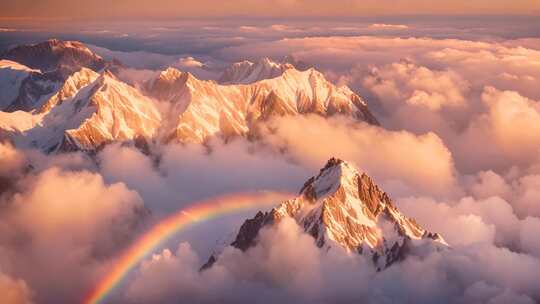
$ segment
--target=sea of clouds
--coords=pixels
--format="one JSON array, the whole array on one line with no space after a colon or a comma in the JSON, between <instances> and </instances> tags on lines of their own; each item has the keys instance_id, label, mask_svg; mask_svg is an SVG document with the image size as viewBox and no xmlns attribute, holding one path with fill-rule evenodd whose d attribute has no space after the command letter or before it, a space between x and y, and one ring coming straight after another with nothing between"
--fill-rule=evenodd
<instances>
[{"instance_id":1,"label":"sea of clouds","mask_svg":"<svg viewBox=\"0 0 540 304\"><path fill-rule=\"evenodd\" d=\"M316 67L337 84L350 86L366 100L382 126L358 123L343 117L304 116L275 118L264 125L260 142L239 139L224 143L217 138L206 145L154 145L148 155L128 145L112 144L93 157L80 153L44 155L36 151L17 149L7 142L0 144L0 294L4 295L3 303L77 303L105 275L120 253L146 229L161 218L197 200L226 193L251 190L295 191L331 157L346 159L373 177L391 196L400 210L430 231L442 233L452 249L433 253L419 252L382 272L376 272L369 260L336 248L323 253L292 219L263 231L257 246L244 252L228 247L211 270L198 272L217 241L235 230L250 213L233 216L191 229L144 261L111 297L120 303L358 303L534 303L540 300L540 119L540 39L497 35L484 29L466 32L449 28L400 23L333 23L324 27L306 23L290 24L236 25L228 27L200 26L201 41L185 47L176 39L163 52L169 34L160 37L159 52L152 53L150 41L135 33L145 47L133 52L110 47L111 37L89 39L97 45L93 49L106 57L116 57L126 62L125 78L136 85L169 64L195 73L198 77L212 79L227 62L268 56L279 59L289 54ZM154 30L168 33L180 29L164 26Z\"/></svg>"}]
</instances>

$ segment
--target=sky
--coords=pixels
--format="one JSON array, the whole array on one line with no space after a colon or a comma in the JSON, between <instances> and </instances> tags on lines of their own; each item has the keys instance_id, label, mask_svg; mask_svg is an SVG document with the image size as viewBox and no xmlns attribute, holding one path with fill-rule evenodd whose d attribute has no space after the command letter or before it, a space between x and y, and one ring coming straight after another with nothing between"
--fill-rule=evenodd
<instances>
[{"instance_id":1,"label":"sky","mask_svg":"<svg viewBox=\"0 0 540 304\"><path fill-rule=\"evenodd\" d=\"M429 37L436 39L450 38L476 40L496 40L530 38L540 37L540 18L533 16L465 15L455 16L419 15L409 16L394 16L323 17L317 18L284 17L278 18L263 17L215 18L154 20L147 18L141 18L134 20L71 20L68 27L64 20L20 19L0 19L0 51L4 50L23 43L36 43L53 37L68 40L75 40L117 51L129 52L142 51L170 55L205 56L220 57L220 50L230 47L292 38L346 36Z\"/></svg>"},{"instance_id":2,"label":"sky","mask_svg":"<svg viewBox=\"0 0 540 304\"><path fill-rule=\"evenodd\" d=\"M426 0L340 0L336 1L314 0L245 0L215 1L211 0L189 1L159 0L154 1L130 0L109 1L103 0L89 1L73 0L44 0L40 1L24 0L16 1L1 1L0 6L0 18L42 18L53 19L57 18L94 20L116 18L153 18L157 19L181 17L186 18L192 18L213 16L229 17L234 15L251 16L355 16L401 14L497 14L502 15L517 14L540 15L540 3L535 0L458 0L448 1Z\"/></svg>"}]
</instances>

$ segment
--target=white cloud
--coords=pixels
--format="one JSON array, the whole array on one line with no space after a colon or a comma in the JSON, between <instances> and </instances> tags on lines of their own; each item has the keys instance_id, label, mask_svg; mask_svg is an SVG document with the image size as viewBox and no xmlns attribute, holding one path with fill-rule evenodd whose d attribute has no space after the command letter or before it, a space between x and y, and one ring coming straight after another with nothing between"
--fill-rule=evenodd
<instances>
[{"instance_id":1,"label":"white cloud","mask_svg":"<svg viewBox=\"0 0 540 304\"><path fill-rule=\"evenodd\" d=\"M0 144L0 181L11 178L9 188L18 191L0 197L0 258L0 295L9 295L8 303L77 301L93 282L110 268L113 259L137 233L137 228L145 214L143 206L151 209L155 219L194 200L228 192L263 189L296 190L332 155L349 160L370 174L395 196L400 209L430 230L440 232L453 247L447 251L412 257L378 274L363 258L336 250L322 253L292 220L263 231L257 246L245 253L228 247L214 268L202 273L198 271L215 239L243 219L239 217L190 236L191 245L183 244L175 251L166 249L143 263L128 285L126 301L172 303L187 299L202 302L312 303L361 302L391 303L408 299L412 302L483 303L534 303L540 299L538 288L540 268L540 249L536 234L540 225L540 160L540 94L536 84L540 78L540 53L536 41L480 42L452 39L368 37L331 37L293 38L261 42L286 32L301 35L307 29L285 24L243 25L243 36L231 40L229 36L202 40L213 45L238 45L230 41L244 41L248 44L230 47L214 53L219 59L240 59L264 56L279 57L291 54L299 59L314 63L336 82L349 85L364 95L387 129L356 123L340 116L327 119L317 116L277 118L262 125L263 144L239 140L224 144L216 140L204 146L178 145L152 147L150 157L131 147L110 144L96 155L97 164L82 154L47 156L35 152L17 150L8 144ZM207 62L199 57L159 55L144 52L122 53L101 50L103 54L123 56L127 63L139 67L175 65L183 69L203 70ZM136 82L155 75L155 71L123 69L126 76ZM375 25L381 31L405 30L399 24ZM343 31L357 31L356 27L341 27Z\"/></svg>"},{"instance_id":2,"label":"white cloud","mask_svg":"<svg viewBox=\"0 0 540 304\"><path fill-rule=\"evenodd\" d=\"M377 127L365 124L359 124L343 117L338 117L327 119L317 116L300 116L279 118L269 122L263 137L263 140L291 155L294 159L315 169L331 157L336 157L352 161L361 169L383 181L398 180L416 189L420 189L429 193L446 194L450 193L454 190L455 176L455 171L451 154L438 136L433 133L429 133L418 136L406 131L390 131Z\"/></svg>"},{"instance_id":3,"label":"white cloud","mask_svg":"<svg viewBox=\"0 0 540 304\"><path fill-rule=\"evenodd\" d=\"M375 67L371 69L370 75L363 79L363 85L377 95L388 111L396 111L399 105L404 102L408 105L413 106L421 106L426 107L431 110L439 110L443 107L461 107L466 106L465 95L469 88L469 83L458 74L450 70L442 71L436 71L407 62L401 62L392 64L378 68Z\"/></svg>"},{"instance_id":4,"label":"white cloud","mask_svg":"<svg viewBox=\"0 0 540 304\"><path fill-rule=\"evenodd\" d=\"M527 217L523 222L520 232L520 240L521 246L524 250L526 252L530 253L539 258L540 258L540 242L538 236L538 231L540 231L540 218L536 217Z\"/></svg>"},{"instance_id":5,"label":"white cloud","mask_svg":"<svg viewBox=\"0 0 540 304\"><path fill-rule=\"evenodd\" d=\"M140 198L137 193L129 190L122 184L105 185L100 175L86 171L64 171L53 167L35 175L28 175L19 181L20 193L4 197L0 203L1 208L0 217L0 238L2 242L0 249L0 267L6 267L15 274L22 277L35 292L36 301L49 303L78 300L95 276L105 271L106 262L133 237L146 214Z\"/></svg>"},{"instance_id":6,"label":"white cloud","mask_svg":"<svg viewBox=\"0 0 540 304\"><path fill-rule=\"evenodd\" d=\"M243 253L233 248L227 248L214 266L208 270L199 273L200 258L185 244L180 245L176 255L167 249L143 263L128 288L128 299L135 303L148 302L172 303L178 299L201 303L211 303L217 301L225 303L251 302L258 303L302 303L351 302L362 301L382 303L391 303L405 299L409 302L432 302L457 303L475 301L485 303L532 303L539 295L535 285L540 267L540 260L529 256L493 246L490 242L463 244L441 252L434 252L425 256L411 256L403 262L396 264L382 272L376 272L370 262L355 254L350 255L340 250L320 251L309 236L303 233L293 220L286 220L275 226L262 232L258 245ZM412 274L423 274L414 280L410 280Z\"/></svg>"},{"instance_id":7,"label":"white cloud","mask_svg":"<svg viewBox=\"0 0 540 304\"><path fill-rule=\"evenodd\" d=\"M25 163L25 159L23 154L18 151L12 144L0 142L0 176L4 177L10 177L14 178L16 175L15 173L20 170Z\"/></svg>"},{"instance_id":8,"label":"white cloud","mask_svg":"<svg viewBox=\"0 0 540 304\"><path fill-rule=\"evenodd\" d=\"M536 161L538 150L536 142L539 91L535 88L540 76L540 52L532 43L510 42L476 41L452 39L374 37L333 37L292 38L226 48L217 54L226 58L252 57L263 54L275 57L291 54L301 60L313 63L334 81L351 86L367 99L371 108L385 127L397 130L403 129L419 134L434 132L441 138L453 155L458 169L464 173L471 173L478 170L494 170L498 172L516 165L527 166Z\"/></svg>"},{"instance_id":9,"label":"white cloud","mask_svg":"<svg viewBox=\"0 0 540 304\"><path fill-rule=\"evenodd\" d=\"M369 28L381 30L404 30L410 28L406 25L400 24L392 24L378 23L374 23L369 26Z\"/></svg>"},{"instance_id":10,"label":"white cloud","mask_svg":"<svg viewBox=\"0 0 540 304\"><path fill-rule=\"evenodd\" d=\"M482 94L482 100L487 112L474 117L463 134L457 134L455 152L456 157L469 168L491 168L496 169L513 165L525 166L536 161L540 150L540 126L538 122L540 118L540 107L537 102L524 97L515 91L501 91L492 87L486 87Z\"/></svg>"},{"instance_id":11,"label":"white cloud","mask_svg":"<svg viewBox=\"0 0 540 304\"><path fill-rule=\"evenodd\" d=\"M0 272L0 299L3 304L29 304L33 303L32 298L32 292L24 281L14 279Z\"/></svg>"}]
</instances>

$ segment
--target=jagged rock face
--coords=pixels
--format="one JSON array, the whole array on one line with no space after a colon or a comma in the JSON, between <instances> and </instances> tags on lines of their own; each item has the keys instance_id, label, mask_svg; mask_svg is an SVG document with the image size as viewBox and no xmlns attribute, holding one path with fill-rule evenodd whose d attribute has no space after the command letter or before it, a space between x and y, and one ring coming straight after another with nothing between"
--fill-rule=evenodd
<instances>
[{"instance_id":1,"label":"jagged rock face","mask_svg":"<svg viewBox=\"0 0 540 304\"><path fill-rule=\"evenodd\" d=\"M105 144L115 141L134 140L138 138L152 138L156 133L161 123L161 117L159 112L152 101L138 92L135 88L117 80L112 74L106 72L100 75L88 69L83 69L79 72L74 74L65 84L60 91L45 104L40 124L32 129L28 130L19 144L36 147L47 152L79 150L94 151Z\"/></svg>"},{"instance_id":2,"label":"jagged rock face","mask_svg":"<svg viewBox=\"0 0 540 304\"><path fill-rule=\"evenodd\" d=\"M313 69L305 71L299 71L293 68L287 69L281 76L256 82L248 85L220 85L212 81L204 81L197 79L193 75L170 68L163 72L147 86L148 94L171 105L168 130L164 130L166 140L201 143L213 136L220 135L226 138L232 136L245 135L254 130L256 123L270 118L274 116L293 115L312 113L328 116L338 114L350 116L360 121L377 124L376 120L369 111L365 102L347 87L337 87L332 84L319 72Z\"/></svg>"},{"instance_id":3,"label":"jagged rock face","mask_svg":"<svg viewBox=\"0 0 540 304\"><path fill-rule=\"evenodd\" d=\"M11 94L0 101L0 110L8 112L22 111L31 112L39 112L41 108L53 94L57 94L59 89L63 87L64 82L73 74L84 68L99 71L110 65L100 57L92 52L82 43L73 41L61 41L55 39L32 45L24 45L13 48L0 56L5 59L0 62L0 87L11 85ZM16 82L8 78L14 78L13 70L24 71L25 75L20 72Z\"/></svg>"},{"instance_id":4,"label":"jagged rock face","mask_svg":"<svg viewBox=\"0 0 540 304\"><path fill-rule=\"evenodd\" d=\"M49 72L33 72L23 81L20 87L18 97L8 106L3 110L7 112L23 111L30 112L39 112L50 97L55 95L59 89L63 87L63 83L74 73L72 69L67 67L61 67L57 69Z\"/></svg>"},{"instance_id":5,"label":"jagged rock face","mask_svg":"<svg viewBox=\"0 0 540 304\"><path fill-rule=\"evenodd\" d=\"M284 57L282 61L284 63L290 64L300 71L304 71L310 68L311 68L315 67L313 65L306 62L297 58L296 56L292 55L288 55Z\"/></svg>"},{"instance_id":6,"label":"jagged rock face","mask_svg":"<svg viewBox=\"0 0 540 304\"><path fill-rule=\"evenodd\" d=\"M72 75L68 77L61 87L47 100L39 110L39 113L45 113L49 112L52 108L58 105L62 104L62 102L74 96L83 88L94 82L98 77L100 75L90 69L82 68L77 72L73 73Z\"/></svg>"},{"instance_id":7,"label":"jagged rock face","mask_svg":"<svg viewBox=\"0 0 540 304\"><path fill-rule=\"evenodd\" d=\"M0 60L0 110L3 110L11 104L17 97L19 93L19 90L23 83L26 78L33 73L40 72L27 67L16 62L11 61L7 60Z\"/></svg>"},{"instance_id":8,"label":"jagged rock face","mask_svg":"<svg viewBox=\"0 0 540 304\"><path fill-rule=\"evenodd\" d=\"M266 57L261 58L258 62L243 61L234 63L227 68L222 74L218 81L220 84L250 84L259 81L273 78L281 76L287 69L296 69L301 71L305 71L311 67L304 62L298 60L292 56L287 56L280 62L276 62Z\"/></svg>"},{"instance_id":9,"label":"jagged rock face","mask_svg":"<svg viewBox=\"0 0 540 304\"><path fill-rule=\"evenodd\" d=\"M161 122L161 116L154 103L134 88L120 81L108 70L100 71L106 67L120 66L118 63L107 63L79 42L51 40L43 43L17 47L2 56L18 60L29 66L9 60L0 60L0 86L10 88L9 97L1 101L0 124L0 130L8 135L20 146L38 148L46 152L79 150L94 151L105 144L114 141L142 141L154 137Z\"/></svg>"},{"instance_id":10,"label":"jagged rock face","mask_svg":"<svg viewBox=\"0 0 540 304\"><path fill-rule=\"evenodd\" d=\"M46 95L28 99L29 103L24 102L23 96L30 96L27 94L20 94L16 100L11 106L17 105L17 108L12 108L13 112L6 109L5 113L0 111L0 129L8 132L19 133L29 130L40 124L45 116L54 107L61 104L63 101L73 97L83 88L87 86L97 79L100 75L95 72L83 67L80 71L76 72L67 78L65 82L61 85L58 83L54 83L54 92ZM28 105L29 111L19 108L24 105ZM43 83L48 82L36 82L36 84ZM21 92L25 92L23 89Z\"/></svg>"},{"instance_id":11,"label":"jagged rock face","mask_svg":"<svg viewBox=\"0 0 540 304\"><path fill-rule=\"evenodd\" d=\"M161 117L159 112L152 102L141 94L135 89L117 80L110 74L104 74L95 81L91 90L92 94L84 101L87 107L95 108L95 112L76 129L67 130L65 140L69 143L76 146L78 150L92 150L106 143L118 141L134 140L138 138L151 138L156 134L161 122ZM81 102L75 97L76 102Z\"/></svg>"},{"instance_id":12,"label":"jagged rock face","mask_svg":"<svg viewBox=\"0 0 540 304\"><path fill-rule=\"evenodd\" d=\"M61 84L64 80L66 71L63 69L58 69L54 71L45 73L38 70L32 69L19 63L8 60L0 60L0 88L2 93L0 96L0 110L8 112L21 111L31 111L43 104L49 95L59 88Z\"/></svg>"},{"instance_id":13,"label":"jagged rock face","mask_svg":"<svg viewBox=\"0 0 540 304\"><path fill-rule=\"evenodd\" d=\"M294 68L293 64L285 63L277 63L272 61L268 58L263 58L255 63L248 61L242 61L233 64L224 71L218 82L222 84L248 84L267 79L275 78L280 76L288 69Z\"/></svg>"},{"instance_id":14,"label":"jagged rock face","mask_svg":"<svg viewBox=\"0 0 540 304\"><path fill-rule=\"evenodd\" d=\"M377 186L369 176L358 173L354 167L346 162L336 159L331 159L320 171L318 175L309 179L302 188L298 197L284 202L270 211L265 213L259 212L255 217L244 222L231 245L244 251L256 244L259 231L264 227L271 225L287 217L293 218L304 230L314 238L317 246L323 248L339 246L349 251L369 256L374 262L378 269L382 269L404 258L411 246L415 246L415 242L427 242L438 248L448 246L439 234L428 232L412 219L405 217L394 205L388 195ZM213 262L209 262L206 267L210 266ZM215 262L217 257L210 259Z\"/></svg>"},{"instance_id":15,"label":"jagged rock face","mask_svg":"<svg viewBox=\"0 0 540 304\"><path fill-rule=\"evenodd\" d=\"M45 72L54 70L62 66L66 66L74 68L86 67L96 71L103 69L106 64L105 60L91 51L82 43L75 41L61 41L56 39L52 39L41 43L30 45L21 45L9 50L0 56L0 58L11 60L19 63L34 69L38 69Z\"/></svg>"}]
</instances>

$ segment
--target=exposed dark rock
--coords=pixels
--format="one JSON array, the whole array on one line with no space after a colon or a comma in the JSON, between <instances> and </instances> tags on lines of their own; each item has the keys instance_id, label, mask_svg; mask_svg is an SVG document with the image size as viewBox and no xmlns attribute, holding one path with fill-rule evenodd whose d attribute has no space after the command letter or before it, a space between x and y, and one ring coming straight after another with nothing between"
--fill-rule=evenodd
<instances>
[{"instance_id":1,"label":"exposed dark rock","mask_svg":"<svg viewBox=\"0 0 540 304\"><path fill-rule=\"evenodd\" d=\"M428 232L411 219L400 213L386 193L380 189L368 175L359 173L349 164L337 158L331 158L321 170L318 175L311 178L304 184L297 198L283 202L277 207L268 212L258 212L254 218L246 220L240 228L235 239L230 245L243 251L255 246L261 229L270 226L286 217L294 218L307 234L313 237L317 246L321 248L337 245L347 250L371 257L377 269L381 270L407 258L414 240L429 240L441 246L447 246L440 234ZM218 256L213 255L204 266L204 270L217 261Z\"/></svg>"}]
</instances>

